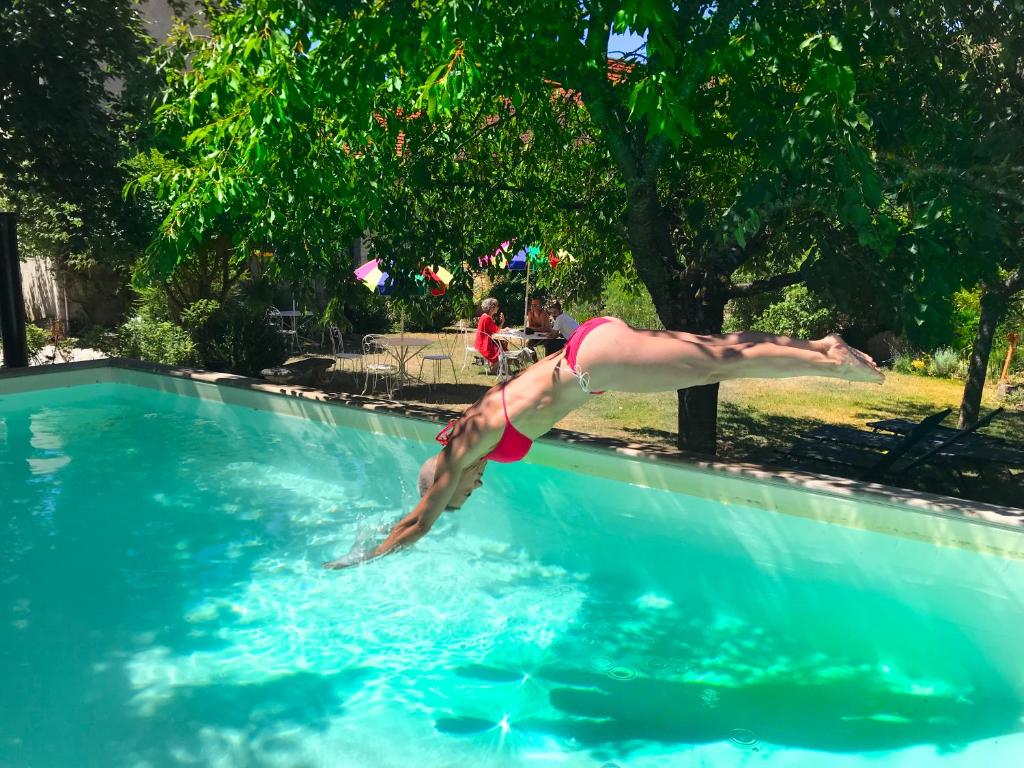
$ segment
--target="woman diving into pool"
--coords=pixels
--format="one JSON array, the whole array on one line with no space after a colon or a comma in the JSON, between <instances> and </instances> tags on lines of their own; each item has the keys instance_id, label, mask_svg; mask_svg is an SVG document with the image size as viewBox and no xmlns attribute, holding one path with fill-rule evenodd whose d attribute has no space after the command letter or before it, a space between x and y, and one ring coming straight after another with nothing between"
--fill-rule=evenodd
<instances>
[{"instance_id":1,"label":"woman diving into pool","mask_svg":"<svg viewBox=\"0 0 1024 768\"><path fill-rule=\"evenodd\" d=\"M609 390L634 393L661 392L743 378L831 377L852 381L881 383L884 377L869 357L850 347L836 335L810 341L753 332L704 336L678 332L635 329L617 318L603 317L586 321L572 334L563 351L543 359L512 379L491 389L459 418L448 424L436 438L444 446L438 455L423 464L419 479L420 501L375 549L323 564L327 568L345 568L408 546L427 534L444 510L459 509L481 483L487 461L514 462L524 458L534 441L589 398Z\"/></svg>"}]
</instances>

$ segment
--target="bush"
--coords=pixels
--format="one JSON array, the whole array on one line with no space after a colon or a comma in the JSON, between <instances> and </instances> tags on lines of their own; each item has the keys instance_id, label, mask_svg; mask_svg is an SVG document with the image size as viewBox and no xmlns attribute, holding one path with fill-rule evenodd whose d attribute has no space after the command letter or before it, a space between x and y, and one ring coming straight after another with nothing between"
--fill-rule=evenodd
<instances>
[{"instance_id":1,"label":"bush","mask_svg":"<svg viewBox=\"0 0 1024 768\"><path fill-rule=\"evenodd\" d=\"M94 349L109 355L118 355L118 329L102 326L94 326L84 331L83 331L79 339L79 343L82 348Z\"/></svg>"},{"instance_id":2,"label":"bush","mask_svg":"<svg viewBox=\"0 0 1024 768\"><path fill-rule=\"evenodd\" d=\"M927 364L921 355L911 352L897 352L892 359L892 369L894 373L909 374L921 374L925 371Z\"/></svg>"},{"instance_id":3,"label":"bush","mask_svg":"<svg viewBox=\"0 0 1024 768\"><path fill-rule=\"evenodd\" d=\"M949 347L943 347L938 349L932 354L931 359L928 365L928 371L929 375L945 378L948 378L956 376L962 361L958 353L953 349Z\"/></svg>"},{"instance_id":4,"label":"bush","mask_svg":"<svg viewBox=\"0 0 1024 768\"><path fill-rule=\"evenodd\" d=\"M453 289L440 296L427 295L394 301L391 313L395 324L400 323L401 311L405 311L405 325L406 329L436 332L447 326L453 325L458 319L474 317L475 313L472 298L467 292Z\"/></svg>"},{"instance_id":5,"label":"bush","mask_svg":"<svg viewBox=\"0 0 1024 768\"><path fill-rule=\"evenodd\" d=\"M637 328L662 329L663 325L654 307L652 298L644 285L638 281L634 283L619 273L614 273L606 283L602 292L601 301L603 309L600 313L615 316Z\"/></svg>"},{"instance_id":6,"label":"bush","mask_svg":"<svg viewBox=\"0 0 1024 768\"><path fill-rule=\"evenodd\" d=\"M287 357L283 336L267 321L267 308L234 299L221 307L211 315L201 329L200 358L204 367L213 370L220 370L246 376L258 376L262 369L280 365Z\"/></svg>"},{"instance_id":7,"label":"bush","mask_svg":"<svg viewBox=\"0 0 1024 768\"><path fill-rule=\"evenodd\" d=\"M27 352L29 359L36 359L42 350L51 340L51 336L49 332L33 324L26 324L26 338Z\"/></svg>"},{"instance_id":8,"label":"bush","mask_svg":"<svg viewBox=\"0 0 1024 768\"><path fill-rule=\"evenodd\" d=\"M773 334L818 339L838 329L839 317L833 308L824 304L821 298L809 291L803 284L789 287L783 293L782 300L769 305L753 322L751 329Z\"/></svg>"},{"instance_id":9,"label":"bush","mask_svg":"<svg viewBox=\"0 0 1024 768\"><path fill-rule=\"evenodd\" d=\"M387 332L392 329L392 319L389 313L387 299L375 293L371 293L360 286L360 292L355 294L358 298L354 301L350 299L345 303L343 313L346 323L337 322L342 318L335 316L335 321L342 330L350 330L353 334L361 336L370 333L378 333ZM340 315L341 308L334 311Z\"/></svg>"},{"instance_id":10,"label":"bush","mask_svg":"<svg viewBox=\"0 0 1024 768\"><path fill-rule=\"evenodd\" d=\"M117 332L117 341L114 348L116 355L169 365L194 365L198 360L196 345L186 331L166 320L155 320L149 319L140 314L133 317L120 327Z\"/></svg>"}]
</instances>

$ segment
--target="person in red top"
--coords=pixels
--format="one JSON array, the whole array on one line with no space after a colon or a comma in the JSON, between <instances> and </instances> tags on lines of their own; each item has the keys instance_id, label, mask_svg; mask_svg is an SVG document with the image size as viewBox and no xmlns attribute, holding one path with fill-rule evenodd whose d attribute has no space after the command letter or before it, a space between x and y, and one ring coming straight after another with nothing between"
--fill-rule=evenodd
<instances>
[{"instance_id":1,"label":"person in red top","mask_svg":"<svg viewBox=\"0 0 1024 768\"><path fill-rule=\"evenodd\" d=\"M490 336L501 331L505 321L503 313L499 312L499 304L496 298L488 297L482 301L481 305L483 312L478 321L478 328L475 343L475 347L482 357L490 364L492 373L496 372L498 366L499 352L498 345Z\"/></svg>"},{"instance_id":2,"label":"person in red top","mask_svg":"<svg viewBox=\"0 0 1024 768\"><path fill-rule=\"evenodd\" d=\"M420 503L395 525L384 541L368 550L359 543L348 555L323 565L332 569L344 568L406 548L425 535L445 510L460 509L481 482L487 462L511 463L523 459L536 439L550 430L557 422L604 390L632 393L669 392L688 387L747 378L830 377L848 381L881 383L884 377L869 357L849 346L834 334L815 341L751 332L716 335L697 335L674 331L637 329L613 317L596 317L582 324L571 334L563 351L546 357L513 378L491 389L436 437L444 448L422 466L419 479ZM498 303L490 298L485 305L491 325ZM490 327L482 317L480 330Z\"/></svg>"}]
</instances>

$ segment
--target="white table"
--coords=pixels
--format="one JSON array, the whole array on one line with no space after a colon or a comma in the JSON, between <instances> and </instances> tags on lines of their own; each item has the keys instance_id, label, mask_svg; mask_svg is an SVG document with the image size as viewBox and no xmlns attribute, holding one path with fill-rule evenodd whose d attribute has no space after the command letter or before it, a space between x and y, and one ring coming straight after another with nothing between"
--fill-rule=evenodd
<instances>
[{"instance_id":1,"label":"white table","mask_svg":"<svg viewBox=\"0 0 1024 768\"><path fill-rule=\"evenodd\" d=\"M288 339L289 344L293 351L299 351L301 347L300 341L306 340L313 344L312 340L302 339L299 334L299 318L305 318L314 316L312 312L303 310L277 310L275 314L282 319L282 324L285 318L290 319L290 329L282 328L282 332Z\"/></svg>"},{"instance_id":2,"label":"white table","mask_svg":"<svg viewBox=\"0 0 1024 768\"><path fill-rule=\"evenodd\" d=\"M518 348L515 352L503 353L499 364L498 381L508 380L512 373L508 365L508 361L514 361L516 365L525 367L522 357L529 353L529 360L526 365L536 361L538 357L534 351L528 348L528 344L533 341L539 342L550 341L551 337L546 334L534 333L528 333L520 329L508 328L491 335L494 340L515 344Z\"/></svg>"},{"instance_id":3,"label":"white table","mask_svg":"<svg viewBox=\"0 0 1024 768\"><path fill-rule=\"evenodd\" d=\"M538 333L527 333L519 329L505 329L497 333L493 334L493 338L502 340L519 342L520 346L524 346L528 343L534 341L540 342L549 341L557 337L552 337L546 334Z\"/></svg>"},{"instance_id":4,"label":"white table","mask_svg":"<svg viewBox=\"0 0 1024 768\"><path fill-rule=\"evenodd\" d=\"M528 333L519 329L506 329L493 335L493 339L515 343L520 350L528 348L529 342L538 342L543 345L546 342L550 342L554 339L560 337L553 337L543 333Z\"/></svg>"},{"instance_id":5,"label":"white table","mask_svg":"<svg viewBox=\"0 0 1024 768\"><path fill-rule=\"evenodd\" d=\"M423 383L420 378L408 372L408 364L433 343L431 339L423 337L403 336L382 336L377 339L377 343L386 348L396 360L398 367L397 379L399 388L404 382L413 381Z\"/></svg>"},{"instance_id":6,"label":"white table","mask_svg":"<svg viewBox=\"0 0 1024 768\"><path fill-rule=\"evenodd\" d=\"M314 314L310 311L286 310L280 310L277 314L283 318L291 318L292 331L297 333L298 327L298 318L303 317L310 317Z\"/></svg>"}]
</instances>

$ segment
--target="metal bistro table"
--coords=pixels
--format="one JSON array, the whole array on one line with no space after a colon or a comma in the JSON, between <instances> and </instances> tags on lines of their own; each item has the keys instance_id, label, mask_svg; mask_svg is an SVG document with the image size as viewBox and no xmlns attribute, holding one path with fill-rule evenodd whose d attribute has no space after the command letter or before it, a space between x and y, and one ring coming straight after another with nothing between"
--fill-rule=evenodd
<instances>
[{"instance_id":1,"label":"metal bistro table","mask_svg":"<svg viewBox=\"0 0 1024 768\"><path fill-rule=\"evenodd\" d=\"M538 342L551 341L555 338L546 334L536 333L527 333L521 329L506 328L497 333L493 334L493 338L516 343L520 349L526 348L529 342Z\"/></svg>"},{"instance_id":2,"label":"metal bistro table","mask_svg":"<svg viewBox=\"0 0 1024 768\"><path fill-rule=\"evenodd\" d=\"M518 349L501 353L498 376L500 382L510 377L512 372L509 368L509 362L521 367L525 367L538 359L536 352L528 347L529 342L551 340L546 334L528 333L519 329L505 329L498 333L492 334L492 339L517 345Z\"/></svg>"},{"instance_id":3,"label":"metal bistro table","mask_svg":"<svg viewBox=\"0 0 1024 768\"><path fill-rule=\"evenodd\" d=\"M398 336L382 336L377 339L377 343L386 348L396 361L398 369L396 376L396 389L409 382L425 383L417 376L410 373L408 369L409 363L426 350L433 342L429 338L402 335Z\"/></svg>"},{"instance_id":4,"label":"metal bistro table","mask_svg":"<svg viewBox=\"0 0 1024 768\"><path fill-rule=\"evenodd\" d=\"M312 341L301 336L299 332L301 326L314 314L309 310L277 310L276 315L282 319L286 318L290 319L290 329L284 327L282 330L288 340L292 350L296 352L302 350L302 341Z\"/></svg>"}]
</instances>

